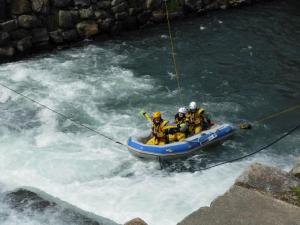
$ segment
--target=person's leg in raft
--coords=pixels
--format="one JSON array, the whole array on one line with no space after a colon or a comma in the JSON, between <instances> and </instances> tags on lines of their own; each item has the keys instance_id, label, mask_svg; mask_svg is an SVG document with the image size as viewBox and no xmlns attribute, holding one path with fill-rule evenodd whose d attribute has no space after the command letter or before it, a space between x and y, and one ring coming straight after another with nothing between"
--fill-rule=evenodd
<instances>
[{"instance_id":1,"label":"person's leg in raft","mask_svg":"<svg viewBox=\"0 0 300 225\"><path fill-rule=\"evenodd\" d=\"M157 145L159 142L157 138L155 137L153 137L147 141L146 144L149 145Z\"/></svg>"},{"instance_id":2,"label":"person's leg in raft","mask_svg":"<svg viewBox=\"0 0 300 225\"><path fill-rule=\"evenodd\" d=\"M185 139L185 134L181 132L177 132L179 133L176 133L176 139L177 141L181 141Z\"/></svg>"},{"instance_id":3,"label":"person's leg in raft","mask_svg":"<svg viewBox=\"0 0 300 225\"><path fill-rule=\"evenodd\" d=\"M201 131L202 130L200 125L198 126L196 126L195 129L194 133L197 134L199 134Z\"/></svg>"}]
</instances>

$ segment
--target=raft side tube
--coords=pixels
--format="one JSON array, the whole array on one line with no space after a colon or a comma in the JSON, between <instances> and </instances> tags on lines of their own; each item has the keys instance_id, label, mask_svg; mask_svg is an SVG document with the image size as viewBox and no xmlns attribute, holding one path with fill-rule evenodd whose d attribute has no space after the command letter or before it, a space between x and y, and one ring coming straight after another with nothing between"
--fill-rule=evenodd
<instances>
[{"instance_id":1,"label":"raft side tube","mask_svg":"<svg viewBox=\"0 0 300 225\"><path fill-rule=\"evenodd\" d=\"M149 145L142 143L147 137L130 137L127 143L129 151L134 155L141 158L152 159L164 159L186 157L197 153L197 151L214 143L223 141L233 135L233 134L236 129L233 125L229 124L225 124L221 125L214 125L211 129L203 131L199 134L189 137L180 142L174 142L169 144L163 145Z\"/></svg>"}]
</instances>

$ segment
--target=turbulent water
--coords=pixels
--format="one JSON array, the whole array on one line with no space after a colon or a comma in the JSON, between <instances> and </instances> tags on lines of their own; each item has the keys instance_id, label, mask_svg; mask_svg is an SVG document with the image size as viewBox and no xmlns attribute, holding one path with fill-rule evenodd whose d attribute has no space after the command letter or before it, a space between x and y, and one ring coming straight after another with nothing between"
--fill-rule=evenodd
<instances>
[{"instance_id":1,"label":"turbulent water","mask_svg":"<svg viewBox=\"0 0 300 225\"><path fill-rule=\"evenodd\" d=\"M1 87L0 92L0 187L3 191L22 186L35 187L85 210L111 219L121 223L138 216L152 225L174 225L199 207L209 205L213 199L227 190L245 167L255 161L278 166L286 170L290 169L295 156L299 156L300 131L295 132L277 144L248 159L203 171L202 168L249 153L272 141L284 132L300 123L300 109L256 125L252 131L241 131L231 140L189 159L168 164L162 171L158 162L143 162L131 156L127 149L73 123ZM181 85L185 104L192 100L196 101L209 112L215 123L252 121L293 106L300 104L300 6L297 0L275 1L240 9L217 12L201 17L179 22L173 25ZM180 103L171 60L166 24L161 26L130 34L121 39L98 43L86 41L82 47L41 55L22 61L0 65L0 82L104 134L124 143L129 136L149 129L147 122L138 114L142 109L151 112L160 110L165 118L172 119ZM41 222L35 217L24 217L0 203L0 210L7 215L0 218L1 224L21 224L35 225ZM51 224L51 220L43 220L43 224Z\"/></svg>"}]
</instances>

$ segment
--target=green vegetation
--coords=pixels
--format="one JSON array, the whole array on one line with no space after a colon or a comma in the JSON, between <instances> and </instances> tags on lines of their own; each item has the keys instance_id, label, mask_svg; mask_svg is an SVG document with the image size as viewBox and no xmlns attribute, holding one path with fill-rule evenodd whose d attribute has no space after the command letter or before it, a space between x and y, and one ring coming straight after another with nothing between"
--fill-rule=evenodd
<instances>
[{"instance_id":1,"label":"green vegetation","mask_svg":"<svg viewBox=\"0 0 300 225\"><path fill-rule=\"evenodd\" d=\"M291 189L293 190L292 191L297 198L299 205L300 203L300 187L295 187Z\"/></svg>"},{"instance_id":2,"label":"green vegetation","mask_svg":"<svg viewBox=\"0 0 300 225\"><path fill-rule=\"evenodd\" d=\"M179 0L168 0L167 3L168 10L169 12L173 12L180 11L182 6L181 5Z\"/></svg>"}]
</instances>

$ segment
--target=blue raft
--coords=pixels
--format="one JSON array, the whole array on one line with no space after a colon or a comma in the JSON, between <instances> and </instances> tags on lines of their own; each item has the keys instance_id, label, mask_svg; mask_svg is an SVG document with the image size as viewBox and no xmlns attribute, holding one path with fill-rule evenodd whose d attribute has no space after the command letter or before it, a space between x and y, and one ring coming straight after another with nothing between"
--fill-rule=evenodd
<instances>
[{"instance_id":1,"label":"blue raft","mask_svg":"<svg viewBox=\"0 0 300 225\"><path fill-rule=\"evenodd\" d=\"M208 146L218 142L221 142L233 135L235 128L232 124L223 124L221 125L215 125L208 130L203 131L196 135L189 137L184 140L180 142L175 142L168 144L159 146L157 145L148 145L144 144L149 137L149 135L145 137L130 137L128 140L128 148L131 153L136 156L141 158L148 159L156 160L173 159L190 156L196 154L200 150Z\"/></svg>"}]
</instances>

